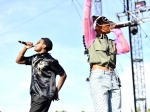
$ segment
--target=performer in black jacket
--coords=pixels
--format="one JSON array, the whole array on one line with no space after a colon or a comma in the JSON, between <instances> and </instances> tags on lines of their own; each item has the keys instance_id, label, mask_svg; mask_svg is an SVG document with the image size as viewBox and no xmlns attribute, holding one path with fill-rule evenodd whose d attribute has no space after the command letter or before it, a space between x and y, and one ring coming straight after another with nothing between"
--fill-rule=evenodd
<instances>
[{"instance_id":1,"label":"performer in black jacket","mask_svg":"<svg viewBox=\"0 0 150 112\"><path fill-rule=\"evenodd\" d=\"M36 44L34 48L34 49L37 53L37 54L27 57L24 56L24 55L27 50L28 49L33 47L33 43L31 42L26 42L26 44L22 50L19 54L16 60L16 63L21 64L31 65L32 71L32 76L30 88L31 100L31 107L29 112L48 112L48 110L50 106L52 100L59 100L58 92L59 92L65 81L67 76L64 70L59 63L58 60L55 59L47 52L53 49L52 48L53 45L50 39L48 38L41 38ZM60 76L57 87L56 86L56 75L59 74Z\"/></svg>"}]
</instances>

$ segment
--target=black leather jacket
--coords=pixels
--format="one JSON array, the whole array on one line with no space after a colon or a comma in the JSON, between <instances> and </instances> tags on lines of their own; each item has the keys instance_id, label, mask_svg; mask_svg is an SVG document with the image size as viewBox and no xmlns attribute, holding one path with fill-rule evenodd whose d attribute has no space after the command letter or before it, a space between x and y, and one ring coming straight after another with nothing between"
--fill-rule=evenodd
<instances>
[{"instance_id":1,"label":"black leather jacket","mask_svg":"<svg viewBox=\"0 0 150 112\"><path fill-rule=\"evenodd\" d=\"M59 60L54 59L49 53L44 53L42 54L38 54L28 57L24 57L25 63L27 65L31 65L32 69L32 75L30 89L30 94L34 94L39 96L42 97L47 98L51 100L53 100L55 94L56 88L56 76L57 74L61 75L65 73L64 69L61 66L58 61Z\"/></svg>"}]
</instances>

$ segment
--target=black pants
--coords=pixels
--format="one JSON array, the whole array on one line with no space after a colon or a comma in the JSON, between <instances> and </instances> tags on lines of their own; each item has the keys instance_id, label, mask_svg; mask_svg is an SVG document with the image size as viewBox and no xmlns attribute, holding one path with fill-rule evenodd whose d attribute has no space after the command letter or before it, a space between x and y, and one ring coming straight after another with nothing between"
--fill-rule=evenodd
<instances>
[{"instance_id":1,"label":"black pants","mask_svg":"<svg viewBox=\"0 0 150 112\"><path fill-rule=\"evenodd\" d=\"M51 100L44 98L34 95L31 95L31 107L29 112L48 112L49 106L50 108Z\"/></svg>"}]
</instances>

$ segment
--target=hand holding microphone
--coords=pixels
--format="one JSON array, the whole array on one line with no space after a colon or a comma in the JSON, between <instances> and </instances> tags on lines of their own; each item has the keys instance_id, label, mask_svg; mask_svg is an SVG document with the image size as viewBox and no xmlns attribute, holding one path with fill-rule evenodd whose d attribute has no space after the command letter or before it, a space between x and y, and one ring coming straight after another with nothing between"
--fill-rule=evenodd
<instances>
[{"instance_id":1,"label":"hand holding microphone","mask_svg":"<svg viewBox=\"0 0 150 112\"><path fill-rule=\"evenodd\" d=\"M19 43L24 44L26 48L30 48L34 47L32 42L30 42L18 41Z\"/></svg>"},{"instance_id":2,"label":"hand holding microphone","mask_svg":"<svg viewBox=\"0 0 150 112\"><path fill-rule=\"evenodd\" d=\"M129 23L122 23L120 24L111 24L110 27L110 31L113 32L114 32L121 28L129 26Z\"/></svg>"},{"instance_id":3,"label":"hand holding microphone","mask_svg":"<svg viewBox=\"0 0 150 112\"><path fill-rule=\"evenodd\" d=\"M129 23L123 23L121 24L115 24L114 23L113 28L121 28L129 26Z\"/></svg>"}]
</instances>

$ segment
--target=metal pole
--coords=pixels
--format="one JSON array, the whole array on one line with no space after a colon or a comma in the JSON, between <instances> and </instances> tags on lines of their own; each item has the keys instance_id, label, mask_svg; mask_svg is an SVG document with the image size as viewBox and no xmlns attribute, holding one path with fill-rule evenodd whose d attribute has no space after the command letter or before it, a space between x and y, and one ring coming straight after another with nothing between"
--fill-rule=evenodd
<instances>
[{"instance_id":1,"label":"metal pole","mask_svg":"<svg viewBox=\"0 0 150 112\"><path fill-rule=\"evenodd\" d=\"M134 106L135 112L136 112L136 100L135 91L135 87L134 83L135 85L134 77L134 73L133 60L133 56L132 45L132 41L131 30L131 26L129 25L128 27L129 31L129 35L130 47L131 51L130 49L131 57L131 66L132 74L133 88L134 104ZM127 0L127 11L129 11L129 0ZM130 14L128 13L127 12L128 16L128 21L130 21Z\"/></svg>"},{"instance_id":2,"label":"metal pole","mask_svg":"<svg viewBox=\"0 0 150 112\"><path fill-rule=\"evenodd\" d=\"M123 12L125 13L126 9L125 2L125 0L123 0L124 10Z\"/></svg>"}]
</instances>

